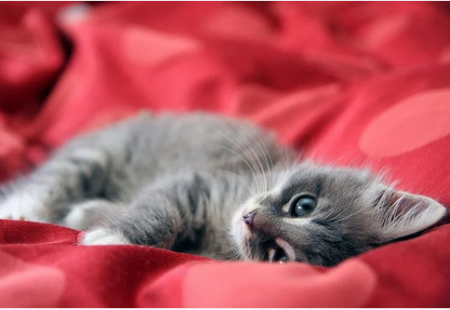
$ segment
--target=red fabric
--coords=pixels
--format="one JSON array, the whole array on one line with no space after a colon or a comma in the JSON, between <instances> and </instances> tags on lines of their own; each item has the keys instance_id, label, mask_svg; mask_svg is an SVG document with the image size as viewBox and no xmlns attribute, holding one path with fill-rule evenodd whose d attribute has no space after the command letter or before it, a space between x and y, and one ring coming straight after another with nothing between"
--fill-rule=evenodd
<instances>
[{"instance_id":1,"label":"red fabric","mask_svg":"<svg viewBox=\"0 0 450 310\"><path fill-rule=\"evenodd\" d=\"M48 156L48 150L63 143L75 134L96 128L136 113L141 109L182 111L205 110L250 119L278 133L279 138L320 161L357 166L369 166L388 173L401 189L428 195L448 206L450 200L450 6L420 2L304 3L240 3L202 2L162 3L143 3L76 4L70 3L0 3L0 177L4 182L20 171L36 166ZM450 226L444 224L417 238L384 246L347 261L334 268L318 268L299 263L281 265L242 262L230 263L212 261L204 258L141 246L122 246L86 247L77 245L78 231L52 225L2 220L0 226L0 306L141 307L329 307L450 307Z\"/></svg>"}]
</instances>

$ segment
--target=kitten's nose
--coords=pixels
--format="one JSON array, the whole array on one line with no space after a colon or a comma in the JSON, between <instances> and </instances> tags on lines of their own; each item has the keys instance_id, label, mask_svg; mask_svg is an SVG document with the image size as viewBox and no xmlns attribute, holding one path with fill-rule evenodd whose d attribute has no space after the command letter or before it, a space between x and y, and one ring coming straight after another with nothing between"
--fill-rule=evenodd
<instances>
[{"instance_id":1,"label":"kitten's nose","mask_svg":"<svg viewBox=\"0 0 450 310\"><path fill-rule=\"evenodd\" d=\"M256 210L254 210L250 212L245 214L243 217L245 223L251 228L253 226L253 222L255 214L256 214Z\"/></svg>"}]
</instances>

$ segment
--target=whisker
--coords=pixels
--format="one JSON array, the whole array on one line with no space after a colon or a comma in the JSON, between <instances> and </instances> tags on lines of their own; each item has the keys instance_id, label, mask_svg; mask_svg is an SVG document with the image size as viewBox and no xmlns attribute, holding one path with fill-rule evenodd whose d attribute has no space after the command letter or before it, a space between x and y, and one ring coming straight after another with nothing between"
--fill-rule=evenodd
<instances>
[{"instance_id":1,"label":"whisker","mask_svg":"<svg viewBox=\"0 0 450 310\"><path fill-rule=\"evenodd\" d=\"M269 186L273 187L273 168L274 168L273 164L273 160L271 155L268 149L261 136L257 131L255 127L251 127L254 132L258 138L259 141L255 141L258 146L259 144L259 147L261 151L267 166L269 174ZM267 186L266 190L268 191L269 189Z\"/></svg>"},{"instance_id":2,"label":"whisker","mask_svg":"<svg viewBox=\"0 0 450 310\"><path fill-rule=\"evenodd\" d=\"M222 148L232 153L242 159L244 163L248 168L252 174L255 179L256 179L256 173L255 171L245 158L243 157L235 151L223 145L213 143L212 145ZM253 194L253 191L252 192Z\"/></svg>"},{"instance_id":3,"label":"whisker","mask_svg":"<svg viewBox=\"0 0 450 310\"><path fill-rule=\"evenodd\" d=\"M255 164L255 165L258 164L260 170L259 179L260 177L262 187L258 190L261 192L267 190L266 179L265 181L264 173L264 169L260 159L254 148L251 147L251 143L248 143L249 141L249 137L241 134L241 131L239 127L244 125L238 124L237 125L237 121L232 120L230 123L247 142L250 146L248 150L252 152ZM252 139L254 140L253 136Z\"/></svg>"},{"instance_id":4,"label":"whisker","mask_svg":"<svg viewBox=\"0 0 450 310\"><path fill-rule=\"evenodd\" d=\"M253 192L252 192L250 187L249 184L248 184L243 180L237 174L230 171L224 171L224 173L228 174L234 177L235 177L235 179L241 182L242 182L245 187L245 188L250 195L253 195Z\"/></svg>"},{"instance_id":5,"label":"whisker","mask_svg":"<svg viewBox=\"0 0 450 310\"><path fill-rule=\"evenodd\" d=\"M346 217L338 220L333 223L336 223L341 222L354 216L365 210L366 209L362 208L360 209Z\"/></svg>"},{"instance_id":6,"label":"whisker","mask_svg":"<svg viewBox=\"0 0 450 310\"><path fill-rule=\"evenodd\" d=\"M248 160L244 158L244 157L233 150L223 145L220 145L221 147L226 149L230 151L237 156L242 159L245 164L251 172L255 181L259 192L262 185L257 177L257 171L254 170L257 169L256 164L253 159L247 151L242 147L241 143L238 142L232 138L232 133L228 134L231 136L229 136L222 131L217 131L233 145L237 147L239 151L243 153L244 156L249 156ZM214 122L217 122L211 117L207 116L208 118Z\"/></svg>"}]
</instances>

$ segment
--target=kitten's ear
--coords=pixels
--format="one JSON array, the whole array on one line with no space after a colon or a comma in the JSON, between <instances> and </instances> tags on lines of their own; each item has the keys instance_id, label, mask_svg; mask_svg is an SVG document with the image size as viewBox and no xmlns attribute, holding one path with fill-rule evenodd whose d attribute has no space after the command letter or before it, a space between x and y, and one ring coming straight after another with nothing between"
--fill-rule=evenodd
<instances>
[{"instance_id":1,"label":"kitten's ear","mask_svg":"<svg viewBox=\"0 0 450 310\"><path fill-rule=\"evenodd\" d=\"M383 198L378 205L383 237L385 242L404 237L419 232L428 228L435 224L445 216L448 211L444 206L432 199L424 196L411 194L406 192L388 189Z\"/></svg>"}]
</instances>

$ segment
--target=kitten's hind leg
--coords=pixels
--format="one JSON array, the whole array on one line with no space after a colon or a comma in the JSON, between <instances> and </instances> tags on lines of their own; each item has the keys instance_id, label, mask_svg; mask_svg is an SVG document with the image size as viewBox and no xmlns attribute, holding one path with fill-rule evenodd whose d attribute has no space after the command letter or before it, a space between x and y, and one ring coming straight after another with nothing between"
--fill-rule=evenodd
<instances>
[{"instance_id":1,"label":"kitten's hind leg","mask_svg":"<svg viewBox=\"0 0 450 310\"><path fill-rule=\"evenodd\" d=\"M92 148L76 148L58 154L31 174L1 188L0 189L0 218L7 219L24 220L57 223L70 211L70 206L77 202L96 197L101 191L105 182L108 163L107 153L103 150Z\"/></svg>"},{"instance_id":2,"label":"kitten's hind leg","mask_svg":"<svg viewBox=\"0 0 450 310\"><path fill-rule=\"evenodd\" d=\"M77 137L63 147L47 162L31 174L4 187L0 187L0 218L21 219L46 222L59 223L70 210L71 205L92 199L103 198L111 200L120 198L121 193L120 188L116 183L120 183L128 178L124 168L132 157L131 147L137 138L142 135L142 126L151 122L151 117L145 114L141 116L124 121L103 129Z\"/></svg>"}]
</instances>

